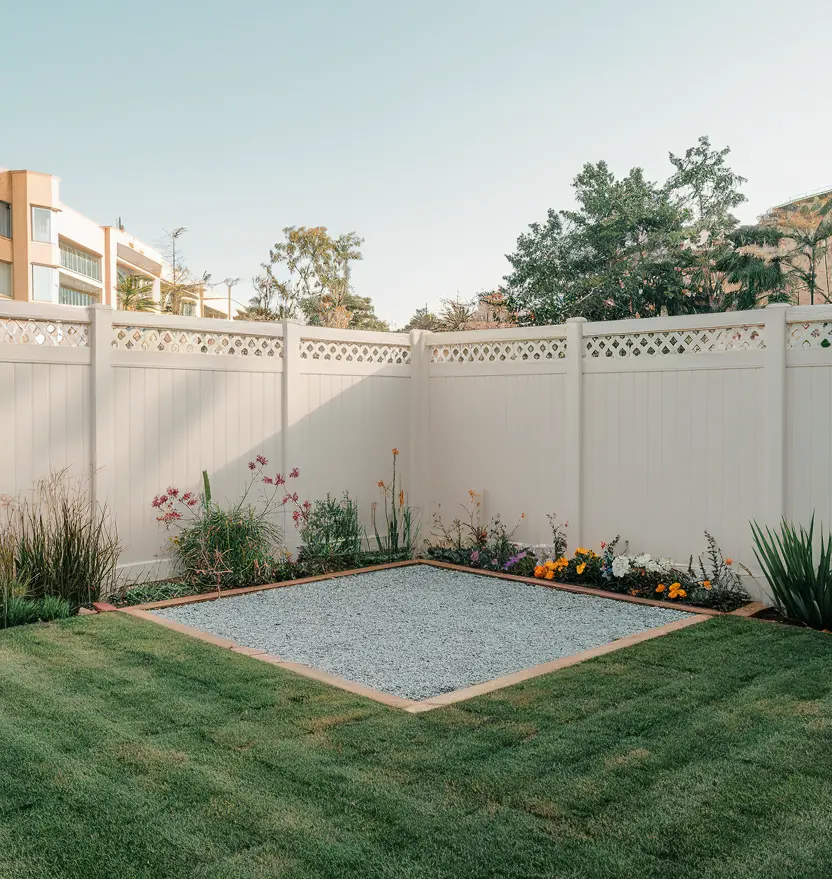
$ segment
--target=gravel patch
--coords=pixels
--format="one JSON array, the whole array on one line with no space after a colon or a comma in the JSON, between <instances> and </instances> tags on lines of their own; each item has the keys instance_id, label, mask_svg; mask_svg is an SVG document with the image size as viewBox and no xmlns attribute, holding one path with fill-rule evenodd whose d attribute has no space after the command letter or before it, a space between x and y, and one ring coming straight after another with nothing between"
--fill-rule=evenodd
<instances>
[{"instance_id":1,"label":"gravel patch","mask_svg":"<svg viewBox=\"0 0 832 879\"><path fill-rule=\"evenodd\" d=\"M582 595L519 582L419 565L391 569L154 611L158 615L290 660L318 668L381 691L416 700L459 689L566 656L687 617L687 612Z\"/></svg>"}]
</instances>

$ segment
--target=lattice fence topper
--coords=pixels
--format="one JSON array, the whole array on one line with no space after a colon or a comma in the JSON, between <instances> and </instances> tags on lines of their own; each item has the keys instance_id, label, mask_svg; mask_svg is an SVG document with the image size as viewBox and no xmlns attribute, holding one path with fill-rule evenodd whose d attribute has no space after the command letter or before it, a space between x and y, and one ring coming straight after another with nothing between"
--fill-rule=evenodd
<instances>
[{"instance_id":1,"label":"lattice fence topper","mask_svg":"<svg viewBox=\"0 0 832 879\"><path fill-rule=\"evenodd\" d=\"M283 358L283 341L281 337L226 333L215 333L123 325L117 325L112 328L114 333L112 347L121 350L135 351L273 357Z\"/></svg>"},{"instance_id":2,"label":"lattice fence topper","mask_svg":"<svg viewBox=\"0 0 832 879\"><path fill-rule=\"evenodd\" d=\"M89 327L88 323L42 320L19 320L0 317L0 343L54 347L83 348L89 347Z\"/></svg>"},{"instance_id":3,"label":"lattice fence topper","mask_svg":"<svg viewBox=\"0 0 832 879\"><path fill-rule=\"evenodd\" d=\"M690 353L701 354L731 351L757 351L765 349L764 326L738 326L723 328L709 328L673 331L658 331L638 333L603 335L584 337L585 358L613 357L617 358L656 357Z\"/></svg>"},{"instance_id":4,"label":"lattice fence topper","mask_svg":"<svg viewBox=\"0 0 832 879\"><path fill-rule=\"evenodd\" d=\"M411 363L411 350L409 346L366 342L330 341L315 339L301 339L300 354L301 359L321 360L393 365L406 365Z\"/></svg>"},{"instance_id":5,"label":"lattice fence topper","mask_svg":"<svg viewBox=\"0 0 832 879\"><path fill-rule=\"evenodd\" d=\"M813 322L788 324L787 341L787 348L800 350L823 349L832 347L832 322L814 321Z\"/></svg>"},{"instance_id":6,"label":"lattice fence topper","mask_svg":"<svg viewBox=\"0 0 832 879\"><path fill-rule=\"evenodd\" d=\"M437 345L432 348L431 363L470 363L544 361L562 359L566 357L566 339L542 339L540 340L515 340L475 343L453 343L446 345Z\"/></svg>"}]
</instances>

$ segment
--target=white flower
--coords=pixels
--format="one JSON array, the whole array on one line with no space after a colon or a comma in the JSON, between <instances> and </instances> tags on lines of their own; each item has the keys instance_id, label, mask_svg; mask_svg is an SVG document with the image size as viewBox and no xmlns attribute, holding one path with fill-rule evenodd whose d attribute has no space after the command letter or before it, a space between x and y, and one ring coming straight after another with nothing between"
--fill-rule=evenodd
<instances>
[{"instance_id":1,"label":"white flower","mask_svg":"<svg viewBox=\"0 0 832 879\"><path fill-rule=\"evenodd\" d=\"M619 555L614 558L612 562L612 572L615 577L620 578L625 577L630 571L630 558L625 555Z\"/></svg>"}]
</instances>

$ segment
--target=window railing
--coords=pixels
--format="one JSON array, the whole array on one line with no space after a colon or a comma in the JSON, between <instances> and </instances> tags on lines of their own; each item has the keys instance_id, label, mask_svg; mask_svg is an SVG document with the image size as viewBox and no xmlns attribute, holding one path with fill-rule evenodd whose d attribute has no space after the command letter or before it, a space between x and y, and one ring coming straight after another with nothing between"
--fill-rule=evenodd
<instances>
[{"instance_id":1,"label":"window railing","mask_svg":"<svg viewBox=\"0 0 832 879\"><path fill-rule=\"evenodd\" d=\"M60 243L61 265L65 268L83 275L97 281L101 281L101 262L100 258L89 254L68 244Z\"/></svg>"},{"instance_id":2,"label":"window railing","mask_svg":"<svg viewBox=\"0 0 832 879\"><path fill-rule=\"evenodd\" d=\"M67 287L61 286L59 292L59 304L81 306L88 306L94 304L97 300L93 295Z\"/></svg>"}]
</instances>

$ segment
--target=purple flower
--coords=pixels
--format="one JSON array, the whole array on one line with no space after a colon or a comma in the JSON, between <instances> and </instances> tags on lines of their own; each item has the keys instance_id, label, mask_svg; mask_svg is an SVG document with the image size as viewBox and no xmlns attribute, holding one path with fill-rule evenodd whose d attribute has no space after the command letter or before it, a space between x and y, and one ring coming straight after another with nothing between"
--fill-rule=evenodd
<instances>
[{"instance_id":1,"label":"purple flower","mask_svg":"<svg viewBox=\"0 0 832 879\"><path fill-rule=\"evenodd\" d=\"M479 561L479 553L477 550L473 550L471 554L471 562L475 562Z\"/></svg>"}]
</instances>

